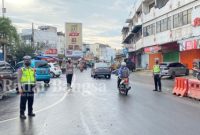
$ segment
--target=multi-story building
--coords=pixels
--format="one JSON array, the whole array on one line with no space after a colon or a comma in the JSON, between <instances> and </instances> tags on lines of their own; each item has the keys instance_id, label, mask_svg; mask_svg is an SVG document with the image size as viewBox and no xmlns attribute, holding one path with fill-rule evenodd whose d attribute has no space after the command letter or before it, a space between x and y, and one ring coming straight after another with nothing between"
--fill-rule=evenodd
<instances>
[{"instance_id":1,"label":"multi-story building","mask_svg":"<svg viewBox=\"0 0 200 135\"><path fill-rule=\"evenodd\" d=\"M129 27L124 27L122 31L123 37L123 42L126 47L131 48L129 53L129 57L136 63L137 67L145 67L145 65L148 65L150 69L151 69L156 59L160 60L160 62L180 62L186 65L191 69L192 65L194 59L200 59L200 5L200 0L139 0L134 9L134 13L131 18L132 21L127 21ZM137 21L134 20L135 16L138 16L138 11L141 11L142 34L138 40L133 30L137 27Z\"/></svg>"},{"instance_id":2,"label":"multi-story building","mask_svg":"<svg viewBox=\"0 0 200 135\"><path fill-rule=\"evenodd\" d=\"M58 54L64 55L65 53L65 47L66 49L65 42L66 44L65 38L65 34L62 32L57 32L57 46Z\"/></svg>"}]
</instances>

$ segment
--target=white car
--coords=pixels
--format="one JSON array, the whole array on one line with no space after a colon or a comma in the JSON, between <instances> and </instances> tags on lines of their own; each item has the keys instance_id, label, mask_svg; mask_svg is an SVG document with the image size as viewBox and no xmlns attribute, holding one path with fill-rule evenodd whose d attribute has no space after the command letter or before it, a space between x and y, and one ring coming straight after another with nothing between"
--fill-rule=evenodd
<instances>
[{"instance_id":1,"label":"white car","mask_svg":"<svg viewBox=\"0 0 200 135\"><path fill-rule=\"evenodd\" d=\"M61 69L57 63L49 63L50 69L50 73L52 77L60 77L60 76L62 73Z\"/></svg>"}]
</instances>

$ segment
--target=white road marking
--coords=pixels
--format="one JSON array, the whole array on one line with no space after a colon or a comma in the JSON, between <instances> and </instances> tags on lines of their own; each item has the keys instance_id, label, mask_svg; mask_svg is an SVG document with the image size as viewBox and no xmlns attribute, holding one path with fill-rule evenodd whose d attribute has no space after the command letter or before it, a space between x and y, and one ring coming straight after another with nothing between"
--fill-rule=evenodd
<instances>
[{"instance_id":1,"label":"white road marking","mask_svg":"<svg viewBox=\"0 0 200 135\"><path fill-rule=\"evenodd\" d=\"M89 127L86 122L84 118L84 116L82 112L80 112L80 116L81 122L84 128L87 135L92 135L91 131L90 131Z\"/></svg>"},{"instance_id":2,"label":"white road marking","mask_svg":"<svg viewBox=\"0 0 200 135\"><path fill-rule=\"evenodd\" d=\"M54 107L63 101L69 93L69 91L65 92L64 96L56 102L53 104L42 109L36 111L34 112L39 113L50 109ZM0 121L0 124L4 123L15 120L19 119L19 117L14 117L16 118L12 118Z\"/></svg>"}]
</instances>

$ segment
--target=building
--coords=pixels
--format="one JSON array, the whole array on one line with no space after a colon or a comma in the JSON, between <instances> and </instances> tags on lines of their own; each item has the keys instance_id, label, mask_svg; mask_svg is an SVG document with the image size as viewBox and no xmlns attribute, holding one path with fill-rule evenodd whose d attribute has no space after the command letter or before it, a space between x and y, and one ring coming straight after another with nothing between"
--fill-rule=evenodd
<instances>
[{"instance_id":1,"label":"building","mask_svg":"<svg viewBox=\"0 0 200 135\"><path fill-rule=\"evenodd\" d=\"M58 54L63 55L65 54L65 47L66 49L65 42L66 44L65 38L65 34L62 32L57 32L57 46Z\"/></svg>"},{"instance_id":2,"label":"building","mask_svg":"<svg viewBox=\"0 0 200 135\"><path fill-rule=\"evenodd\" d=\"M146 63L151 70L156 59L162 62L180 62L186 65L191 69L192 65L194 59L200 59L200 5L200 1L198 0L139 0L134 9L133 14L131 18L132 21L127 21L127 26L123 28L122 32L123 36L123 42L127 48L132 48L130 55L135 54L135 55L131 57L135 60L137 67L144 67ZM138 11L142 12L140 16L142 25L142 36L137 39L134 30L137 25L137 21L135 21L133 17L138 16ZM141 58L139 57L141 53ZM136 42L132 41L135 40Z\"/></svg>"},{"instance_id":3,"label":"building","mask_svg":"<svg viewBox=\"0 0 200 135\"><path fill-rule=\"evenodd\" d=\"M48 26L41 26L37 28L39 29L33 29L35 30L29 29L23 29L21 35L21 39L25 44L30 45L34 40L34 45L38 47L38 48L42 48L41 52L39 53L43 53L45 55L57 55L57 29L56 27Z\"/></svg>"}]
</instances>

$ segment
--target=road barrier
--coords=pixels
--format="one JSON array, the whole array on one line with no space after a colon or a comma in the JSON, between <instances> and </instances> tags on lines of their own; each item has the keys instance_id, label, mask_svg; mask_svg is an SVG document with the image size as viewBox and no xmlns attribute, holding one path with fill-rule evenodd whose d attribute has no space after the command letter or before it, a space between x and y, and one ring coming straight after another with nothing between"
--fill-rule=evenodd
<instances>
[{"instance_id":1,"label":"road barrier","mask_svg":"<svg viewBox=\"0 0 200 135\"><path fill-rule=\"evenodd\" d=\"M189 97L194 98L200 100L200 81L198 80L193 79L189 79L188 84L189 85L188 94Z\"/></svg>"},{"instance_id":2,"label":"road barrier","mask_svg":"<svg viewBox=\"0 0 200 135\"><path fill-rule=\"evenodd\" d=\"M184 97L182 96L187 96L188 90L188 79L179 77L175 78L175 83L173 91L173 94L179 96Z\"/></svg>"}]
</instances>

